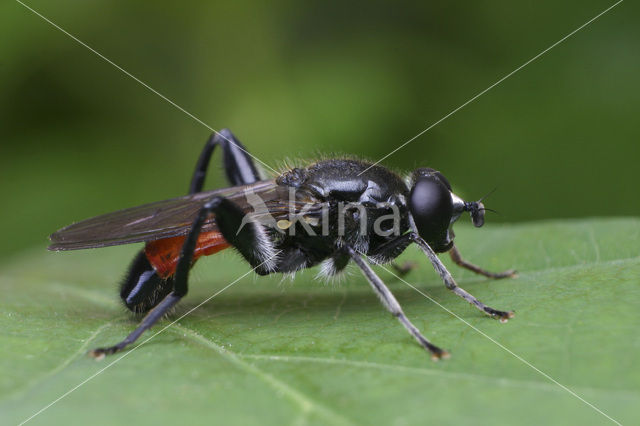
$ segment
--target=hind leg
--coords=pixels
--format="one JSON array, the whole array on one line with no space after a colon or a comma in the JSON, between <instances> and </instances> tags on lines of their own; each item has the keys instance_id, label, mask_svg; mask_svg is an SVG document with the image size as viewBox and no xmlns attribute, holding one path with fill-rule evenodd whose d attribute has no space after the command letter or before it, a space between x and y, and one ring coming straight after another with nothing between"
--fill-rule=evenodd
<instances>
[{"instance_id":1,"label":"hind leg","mask_svg":"<svg viewBox=\"0 0 640 426\"><path fill-rule=\"evenodd\" d=\"M228 181L232 186L245 185L261 180L260 174L255 164L251 155L234 135L227 129L222 129L220 132L212 134L206 143L201 153L192 177L189 189L189 194L200 192L202 189L211 157L216 146L220 145L223 151L223 165Z\"/></svg>"},{"instance_id":2,"label":"hind leg","mask_svg":"<svg viewBox=\"0 0 640 426\"><path fill-rule=\"evenodd\" d=\"M260 180L259 172L251 156L238 139L226 128L211 135L202 150L193 173L189 189L189 194L200 192L204 184L210 160L216 146L220 145L223 152L223 164L228 180L232 186L249 184ZM121 285L120 295L126 307L133 312L142 313L149 311L170 293L174 285L172 277L162 278L158 275L147 259L142 249L132 261L126 276Z\"/></svg>"},{"instance_id":3,"label":"hind leg","mask_svg":"<svg viewBox=\"0 0 640 426\"><path fill-rule=\"evenodd\" d=\"M218 226L225 239L236 248L251 265L258 274L265 274L271 272L275 266L276 262L275 258L278 253L272 246L264 246L271 243L261 240L264 231L260 225L252 222L238 230L244 216L244 212L232 202L222 197L216 196L209 201L202 207L192 225L183 245L175 274L170 282L172 286L164 297L143 319L137 328L123 340L114 346L95 349L89 353L97 358L118 352L137 340L144 332L150 328L171 309L188 293L188 279L197 242L202 226L211 214L215 215Z\"/></svg>"}]
</instances>

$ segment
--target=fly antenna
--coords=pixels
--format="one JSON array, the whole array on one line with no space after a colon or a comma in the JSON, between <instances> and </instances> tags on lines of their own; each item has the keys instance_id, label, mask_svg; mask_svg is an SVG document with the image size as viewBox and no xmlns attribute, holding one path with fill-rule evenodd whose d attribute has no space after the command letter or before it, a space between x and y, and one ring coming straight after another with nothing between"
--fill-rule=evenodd
<instances>
[{"instance_id":1,"label":"fly antenna","mask_svg":"<svg viewBox=\"0 0 640 426\"><path fill-rule=\"evenodd\" d=\"M501 213L495 210L488 208L485 207L479 210L489 211L496 214L501 215Z\"/></svg>"},{"instance_id":2,"label":"fly antenna","mask_svg":"<svg viewBox=\"0 0 640 426\"><path fill-rule=\"evenodd\" d=\"M478 200L477 202L481 202L494 193L498 188L497 186L490 191ZM488 208L487 210L489 210Z\"/></svg>"}]
</instances>

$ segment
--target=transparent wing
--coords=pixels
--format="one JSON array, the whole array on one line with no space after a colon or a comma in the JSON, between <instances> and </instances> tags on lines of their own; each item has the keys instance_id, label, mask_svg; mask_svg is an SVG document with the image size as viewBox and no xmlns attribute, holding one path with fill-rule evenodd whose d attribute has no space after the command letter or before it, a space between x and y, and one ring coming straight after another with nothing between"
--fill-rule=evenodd
<instances>
[{"instance_id":1,"label":"transparent wing","mask_svg":"<svg viewBox=\"0 0 640 426\"><path fill-rule=\"evenodd\" d=\"M70 250L103 247L155 240L187 234L196 216L203 205L214 196L222 196L231 200L246 212L255 212L259 215L271 214L276 219L290 209L287 201L288 193L287 187L278 186L273 179L248 185L227 188L194 194L122 210L94 217L71 225L61 229L50 236L52 243L47 249L52 250ZM218 230L213 216L204 223L203 232ZM256 208L256 200L263 203L264 209Z\"/></svg>"}]
</instances>

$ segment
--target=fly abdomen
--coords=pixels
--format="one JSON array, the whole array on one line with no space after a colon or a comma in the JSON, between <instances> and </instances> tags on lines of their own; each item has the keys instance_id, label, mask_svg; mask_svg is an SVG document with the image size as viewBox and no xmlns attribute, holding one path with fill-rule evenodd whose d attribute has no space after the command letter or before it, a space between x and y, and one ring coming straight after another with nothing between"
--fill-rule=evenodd
<instances>
[{"instance_id":1,"label":"fly abdomen","mask_svg":"<svg viewBox=\"0 0 640 426\"><path fill-rule=\"evenodd\" d=\"M123 302L128 309L136 313L145 313L154 307L166 296L170 293L173 287L173 280L171 277L164 279L158 276L157 271L151 266L143 249L141 250L132 262L126 276L122 283L120 294Z\"/></svg>"}]
</instances>

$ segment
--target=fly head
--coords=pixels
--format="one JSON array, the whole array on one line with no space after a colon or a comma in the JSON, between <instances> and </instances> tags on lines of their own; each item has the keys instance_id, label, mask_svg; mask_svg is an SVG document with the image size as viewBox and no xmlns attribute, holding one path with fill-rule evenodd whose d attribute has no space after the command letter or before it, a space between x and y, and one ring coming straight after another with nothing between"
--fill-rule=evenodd
<instances>
[{"instance_id":1,"label":"fly head","mask_svg":"<svg viewBox=\"0 0 640 426\"><path fill-rule=\"evenodd\" d=\"M440 172L430 168L419 168L412 175L412 185L408 205L418 234L437 252L443 252L449 250L453 244L453 232L450 232L450 228L463 212L469 212L474 226L479 227L483 226L485 208L481 200L470 202L465 201L452 192L449 182Z\"/></svg>"}]
</instances>

